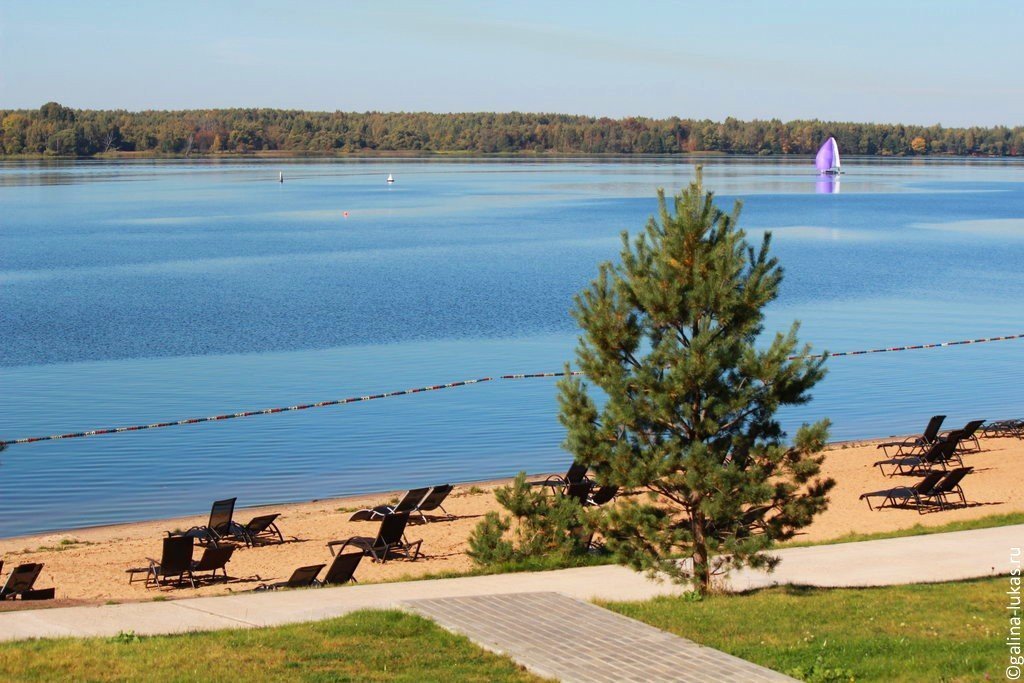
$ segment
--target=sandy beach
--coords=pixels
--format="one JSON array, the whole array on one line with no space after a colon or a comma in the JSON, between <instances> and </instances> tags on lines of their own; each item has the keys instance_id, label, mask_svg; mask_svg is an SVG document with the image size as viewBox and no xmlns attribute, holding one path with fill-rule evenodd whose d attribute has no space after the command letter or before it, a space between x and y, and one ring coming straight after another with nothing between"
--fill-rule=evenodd
<instances>
[{"instance_id":1,"label":"sandy beach","mask_svg":"<svg viewBox=\"0 0 1024 683\"><path fill-rule=\"evenodd\" d=\"M169 599L247 591L263 582L284 581L297 566L330 562L331 556L325 544L331 540L376 533L378 522L348 521L352 511L395 499L401 492L236 510L236 520L243 522L261 513L280 512L279 525L289 543L237 550L228 566L231 580L197 588L145 588L141 582L129 584L126 568L146 566L148 557L159 558L164 532L206 523L208 509L194 516L4 539L0 539L0 555L7 570L20 563L41 562L45 565L37 587L56 586L57 600L46 602L3 601L1 609ZM933 526L991 515L1024 511L1024 441L1011 438L982 439L982 452L964 456L966 464L975 468L962 484L970 503L968 507L923 514L903 509L869 510L859 494L915 481L912 477L886 477L872 464L883 456L874 442L836 444L827 451L823 472L837 481L828 510L797 538L803 541L824 541L848 534L890 531L917 525ZM419 577L430 573L467 571L474 565L465 553L467 537L484 513L497 508L492 491L498 483L458 486L444 506L456 519L409 526L407 537L422 540L426 557L415 562L394 559L381 566L365 558L356 575L361 583Z\"/></svg>"}]
</instances>

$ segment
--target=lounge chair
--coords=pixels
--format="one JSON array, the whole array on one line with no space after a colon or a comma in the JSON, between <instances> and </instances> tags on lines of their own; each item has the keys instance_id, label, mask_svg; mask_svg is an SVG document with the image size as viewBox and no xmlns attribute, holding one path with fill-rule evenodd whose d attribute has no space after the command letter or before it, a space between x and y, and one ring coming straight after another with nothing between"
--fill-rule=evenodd
<instances>
[{"instance_id":1,"label":"lounge chair","mask_svg":"<svg viewBox=\"0 0 1024 683\"><path fill-rule=\"evenodd\" d=\"M593 488L592 482L588 481L571 483L565 488L563 495L570 498L577 500L581 506L586 506L591 492Z\"/></svg>"},{"instance_id":2,"label":"lounge chair","mask_svg":"<svg viewBox=\"0 0 1024 683\"><path fill-rule=\"evenodd\" d=\"M297 568L288 580L271 584L262 584L253 589L259 591L276 590L282 588L301 588L314 586L318 584L317 579L318 573L327 565L323 564L306 566Z\"/></svg>"},{"instance_id":3,"label":"lounge chair","mask_svg":"<svg viewBox=\"0 0 1024 683\"><path fill-rule=\"evenodd\" d=\"M233 514L237 497L213 502L208 524L204 526L195 526L181 534L175 534L167 531L168 536L187 536L195 539L202 545L212 545L216 547L224 540L235 538L246 540L241 526L233 521Z\"/></svg>"},{"instance_id":4,"label":"lounge chair","mask_svg":"<svg viewBox=\"0 0 1024 683\"><path fill-rule=\"evenodd\" d=\"M246 524L241 526L237 531L243 538L248 546L263 545L274 543L284 543L284 538L276 524L276 519L280 516L279 512L255 517Z\"/></svg>"},{"instance_id":5,"label":"lounge chair","mask_svg":"<svg viewBox=\"0 0 1024 683\"><path fill-rule=\"evenodd\" d=\"M444 509L442 504L447 498L454 487L449 484L434 486L416 507L413 511L419 515L423 523L427 522L428 520L424 513L433 511L440 509L448 520L454 519L454 516L449 513Z\"/></svg>"},{"instance_id":6,"label":"lounge chair","mask_svg":"<svg viewBox=\"0 0 1024 683\"><path fill-rule=\"evenodd\" d=\"M1009 437L1024 438L1024 420L1018 419L1008 419L1004 420L999 420L987 423L982 429L982 434L987 437Z\"/></svg>"},{"instance_id":7,"label":"lounge chair","mask_svg":"<svg viewBox=\"0 0 1024 683\"><path fill-rule=\"evenodd\" d=\"M878 466L881 472L885 475L884 465L892 466L892 470L887 476L893 476L897 474L913 474L930 470L936 467L940 467L945 470L947 461L956 459L962 466L962 461L956 451L958 441L953 434L953 438L936 441L921 455L897 457L875 462L873 466Z\"/></svg>"},{"instance_id":8,"label":"lounge chair","mask_svg":"<svg viewBox=\"0 0 1024 683\"><path fill-rule=\"evenodd\" d=\"M727 525L718 524L713 520L709 520L707 532L715 534L720 534L724 536L745 537L766 533L768 528L765 518L768 513L775 508L771 505L752 506L744 511L738 521Z\"/></svg>"},{"instance_id":9,"label":"lounge chair","mask_svg":"<svg viewBox=\"0 0 1024 683\"><path fill-rule=\"evenodd\" d=\"M34 585L38 578L43 567L42 563L27 563L15 567L8 576L6 582L0 589L0 600L20 598L24 600L36 600L53 599L55 595L55 589L33 589Z\"/></svg>"},{"instance_id":10,"label":"lounge chair","mask_svg":"<svg viewBox=\"0 0 1024 683\"><path fill-rule=\"evenodd\" d=\"M143 568L134 568L126 570L129 574L129 583L134 582L137 574L144 574L146 588L166 584L172 577L177 577L177 584L181 585L187 577L192 587L197 587L192 573L194 544L194 537L186 535L164 537L161 557L159 561L147 557L150 566Z\"/></svg>"},{"instance_id":11,"label":"lounge chair","mask_svg":"<svg viewBox=\"0 0 1024 683\"><path fill-rule=\"evenodd\" d=\"M552 475L543 481L537 482L533 482L533 485L556 487L562 489L563 493L567 493L568 488L571 484L591 482L587 475L589 470L589 466L574 461L567 470L565 475Z\"/></svg>"},{"instance_id":12,"label":"lounge chair","mask_svg":"<svg viewBox=\"0 0 1024 683\"><path fill-rule=\"evenodd\" d=\"M961 467L949 471L934 487L928 496L938 501L939 505L944 508L948 505L948 496L955 494L963 505L967 505L966 497L960 485L960 483L966 475L973 471L973 467Z\"/></svg>"},{"instance_id":13,"label":"lounge chair","mask_svg":"<svg viewBox=\"0 0 1024 683\"><path fill-rule=\"evenodd\" d=\"M981 430L982 435L990 437L1009 436L1015 436L1018 438L1024 438L1024 420L996 420L993 422L988 422Z\"/></svg>"},{"instance_id":14,"label":"lounge chair","mask_svg":"<svg viewBox=\"0 0 1024 683\"><path fill-rule=\"evenodd\" d=\"M974 420L968 422L961 430L955 430L942 434L939 438L948 438L956 433L959 439L958 451L963 454L974 452L980 452L981 448L977 433L980 428L984 425L985 420Z\"/></svg>"},{"instance_id":15,"label":"lounge chair","mask_svg":"<svg viewBox=\"0 0 1024 683\"><path fill-rule=\"evenodd\" d=\"M205 549L201 558L197 561L192 562L191 573L195 580L198 581L202 578L208 578L212 581L217 579L217 571L220 570L224 574L222 578L226 581L228 577L226 570L226 565L236 548L229 545L222 547L216 547L210 546ZM210 572L209 577L198 577L199 572Z\"/></svg>"},{"instance_id":16,"label":"lounge chair","mask_svg":"<svg viewBox=\"0 0 1024 683\"><path fill-rule=\"evenodd\" d=\"M363 509L356 512L351 516L349 521L366 520L373 520L391 514L407 512L412 512L422 503L430 490L430 487L410 489L396 505L382 505L372 508Z\"/></svg>"},{"instance_id":17,"label":"lounge chair","mask_svg":"<svg viewBox=\"0 0 1024 683\"><path fill-rule=\"evenodd\" d=\"M619 487L612 485L605 485L593 490L587 500L585 505L592 506L600 506L613 500L617 495Z\"/></svg>"},{"instance_id":18,"label":"lounge chair","mask_svg":"<svg viewBox=\"0 0 1024 683\"><path fill-rule=\"evenodd\" d=\"M883 509L888 501L890 507L895 507L900 500L904 504L912 498L919 513L923 513L923 504L932 496L936 485L947 473L940 471L935 471L928 474L913 486L904 486L861 494L860 499L868 501L869 509L876 510ZM882 504L877 507L873 508L870 501L871 497L879 497L883 498Z\"/></svg>"},{"instance_id":19,"label":"lounge chair","mask_svg":"<svg viewBox=\"0 0 1024 683\"><path fill-rule=\"evenodd\" d=\"M339 553L334 559L327 571L321 585L340 585L350 582L357 583L354 573L364 555L364 552L350 552L348 553Z\"/></svg>"},{"instance_id":20,"label":"lounge chair","mask_svg":"<svg viewBox=\"0 0 1024 683\"><path fill-rule=\"evenodd\" d=\"M946 415L935 415L929 420L923 433L919 436L910 437L900 440L878 444L876 448L881 448L887 457L889 457L889 448L896 448L895 456L912 455L919 454L937 439L941 425Z\"/></svg>"},{"instance_id":21,"label":"lounge chair","mask_svg":"<svg viewBox=\"0 0 1024 683\"><path fill-rule=\"evenodd\" d=\"M366 537L356 536L345 540L331 541L327 545L334 556L334 546L341 546L337 553L342 553L349 544L372 556L374 560L383 563L392 555L398 555L403 556L413 561L422 555L420 548L422 540L410 542L405 539L404 532L410 516L409 511L384 515L377 537Z\"/></svg>"}]
</instances>

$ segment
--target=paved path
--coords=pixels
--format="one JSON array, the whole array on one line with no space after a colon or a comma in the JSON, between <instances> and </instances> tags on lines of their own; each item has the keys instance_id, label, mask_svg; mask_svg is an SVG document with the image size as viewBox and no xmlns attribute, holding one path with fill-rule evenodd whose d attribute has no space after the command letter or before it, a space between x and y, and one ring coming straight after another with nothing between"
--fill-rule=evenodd
<instances>
[{"instance_id":1,"label":"paved path","mask_svg":"<svg viewBox=\"0 0 1024 683\"><path fill-rule=\"evenodd\" d=\"M676 585L655 582L619 566L602 566L540 572L262 593L101 606L27 610L0 613L0 640L64 636L111 636L123 631L152 634L275 625L337 617L358 609L399 607L408 600L516 593L555 592L583 600L640 600L681 591ZM1024 545L1024 525L972 531L777 551L783 562L772 575L751 571L736 572L730 583L734 589L748 589L783 583L825 586L858 586L953 580L1005 573L1009 568L1009 548Z\"/></svg>"},{"instance_id":2,"label":"paved path","mask_svg":"<svg viewBox=\"0 0 1024 683\"><path fill-rule=\"evenodd\" d=\"M538 675L571 683L634 681L640 683L655 681L729 682L792 681L789 677L712 648L704 647L688 640L588 603L556 593L526 593L408 601L404 606L433 620L446 629L466 636L484 648L508 656Z\"/></svg>"}]
</instances>

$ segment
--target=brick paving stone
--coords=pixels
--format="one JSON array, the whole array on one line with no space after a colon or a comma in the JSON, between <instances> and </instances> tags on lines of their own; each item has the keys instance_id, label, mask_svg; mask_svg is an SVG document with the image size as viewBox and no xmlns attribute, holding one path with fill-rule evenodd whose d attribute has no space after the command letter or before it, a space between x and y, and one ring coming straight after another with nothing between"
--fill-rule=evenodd
<instances>
[{"instance_id":1,"label":"brick paving stone","mask_svg":"<svg viewBox=\"0 0 1024 683\"><path fill-rule=\"evenodd\" d=\"M674 635L586 602L557 593L547 592L410 600L403 602L403 606L433 620L446 629L464 635L485 648L508 655L534 673L568 682L613 681L640 681L653 683L663 681L792 681L789 677L747 661Z\"/></svg>"}]
</instances>

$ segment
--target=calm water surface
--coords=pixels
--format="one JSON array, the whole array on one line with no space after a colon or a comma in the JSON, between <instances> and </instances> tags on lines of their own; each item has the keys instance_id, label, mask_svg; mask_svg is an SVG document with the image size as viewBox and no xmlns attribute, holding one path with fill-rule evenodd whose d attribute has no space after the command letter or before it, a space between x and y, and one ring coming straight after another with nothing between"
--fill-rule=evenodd
<instances>
[{"instance_id":1,"label":"calm water surface","mask_svg":"<svg viewBox=\"0 0 1024 683\"><path fill-rule=\"evenodd\" d=\"M692 162L506 162L504 161L0 163L0 436L14 438L308 402L504 373L558 370L571 356L577 332L567 312L573 295L593 277L599 261L617 258L620 230L638 231L655 207L655 188L680 189L693 175ZM552 380L495 383L340 407L119 435L14 446L0 454L0 536L205 511L214 498L234 496L251 505L562 469L566 464ZM999 162L884 163L852 159L839 188L817 183L805 161L707 160L706 181L725 204L743 200L742 224L754 235L771 228L786 275L781 298L769 311L770 332L801 319L803 339L833 351L1024 332L1024 165ZM1024 341L832 360L812 403L784 414L786 427L829 415L838 439L917 431L932 413L945 412L950 422L1024 415L1020 372Z\"/></svg>"}]
</instances>

